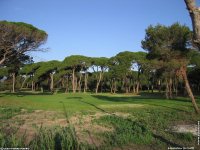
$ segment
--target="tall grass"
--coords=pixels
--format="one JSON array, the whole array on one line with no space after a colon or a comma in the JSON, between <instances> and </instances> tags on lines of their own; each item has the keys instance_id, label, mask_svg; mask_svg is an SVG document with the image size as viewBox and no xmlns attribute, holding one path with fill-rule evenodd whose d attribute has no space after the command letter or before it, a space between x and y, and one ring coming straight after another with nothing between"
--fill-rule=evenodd
<instances>
[{"instance_id":1,"label":"tall grass","mask_svg":"<svg viewBox=\"0 0 200 150\"><path fill-rule=\"evenodd\" d=\"M114 146L120 146L132 143L137 144L147 144L151 143L152 139L152 135L150 130L144 125L139 122L131 121L133 120L123 118L118 116L112 115L105 115L107 116L102 116L100 119L96 120L96 122L102 125L107 126L112 126L114 127L114 131L112 132L107 132L103 133L103 135L105 138L105 142L107 145Z\"/></svg>"}]
</instances>

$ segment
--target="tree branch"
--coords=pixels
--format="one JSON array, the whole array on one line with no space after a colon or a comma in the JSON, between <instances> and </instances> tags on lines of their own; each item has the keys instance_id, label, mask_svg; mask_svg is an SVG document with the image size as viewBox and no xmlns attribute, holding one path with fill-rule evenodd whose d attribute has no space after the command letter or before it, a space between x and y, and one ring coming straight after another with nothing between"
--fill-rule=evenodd
<instances>
[{"instance_id":1,"label":"tree branch","mask_svg":"<svg viewBox=\"0 0 200 150\"><path fill-rule=\"evenodd\" d=\"M200 8L196 6L195 0L184 0L188 10L189 11L192 22L193 28L193 42L196 47L200 50Z\"/></svg>"}]
</instances>

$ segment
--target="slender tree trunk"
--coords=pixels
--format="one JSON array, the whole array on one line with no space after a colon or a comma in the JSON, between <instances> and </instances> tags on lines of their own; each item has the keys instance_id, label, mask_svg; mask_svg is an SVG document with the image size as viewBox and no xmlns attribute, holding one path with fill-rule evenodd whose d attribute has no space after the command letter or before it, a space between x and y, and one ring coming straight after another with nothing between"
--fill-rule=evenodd
<instances>
[{"instance_id":1,"label":"slender tree trunk","mask_svg":"<svg viewBox=\"0 0 200 150\"><path fill-rule=\"evenodd\" d=\"M69 77L67 76L66 84L66 88L65 93L68 93L69 91Z\"/></svg>"},{"instance_id":2,"label":"slender tree trunk","mask_svg":"<svg viewBox=\"0 0 200 150\"><path fill-rule=\"evenodd\" d=\"M139 69L138 72L137 81L136 94L140 93L139 92L140 82L140 70L142 69Z\"/></svg>"},{"instance_id":3,"label":"slender tree trunk","mask_svg":"<svg viewBox=\"0 0 200 150\"><path fill-rule=\"evenodd\" d=\"M189 96L190 97L194 108L197 114L199 114L200 112L198 106L196 102L193 94L189 84L188 77L187 79L186 67L181 67L180 71L181 71L182 76L185 83L185 87Z\"/></svg>"},{"instance_id":4,"label":"slender tree trunk","mask_svg":"<svg viewBox=\"0 0 200 150\"><path fill-rule=\"evenodd\" d=\"M75 75L74 82L75 82L74 85L74 90L76 94L78 82L77 80L77 77Z\"/></svg>"},{"instance_id":5,"label":"slender tree trunk","mask_svg":"<svg viewBox=\"0 0 200 150\"><path fill-rule=\"evenodd\" d=\"M73 93L76 93L75 86L75 68L73 68L72 71L72 87Z\"/></svg>"},{"instance_id":6,"label":"slender tree trunk","mask_svg":"<svg viewBox=\"0 0 200 150\"><path fill-rule=\"evenodd\" d=\"M88 75L85 71L85 75L84 78L85 76L84 83L84 93L86 93L87 89L87 83Z\"/></svg>"},{"instance_id":7,"label":"slender tree trunk","mask_svg":"<svg viewBox=\"0 0 200 150\"><path fill-rule=\"evenodd\" d=\"M78 87L79 93L81 92L81 88L82 84L81 85L82 79L82 74L80 72L80 78L78 83Z\"/></svg>"},{"instance_id":8,"label":"slender tree trunk","mask_svg":"<svg viewBox=\"0 0 200 150\"><path fill-rule=\"evenodd\" d=\"M97 94L98 92L98 90L100 83L102 79L102 72L100 72L98 81L97 81L95 93Z\"/></svg>"},{"instance_id":9,"label":"slender tree trunk","mask_svg":"<svg viewBox=\"0 0 200 150\"><path fill-rule=\"evenodd\" d=\"M200 49L200 8L197 7L195 3L195 0L185 0L186 5L188 10L189 11L192 22L193 28L193 41L196 46Z\"/></svg>"},{"instance_id":10,"label":"slender tree trunk","mask_svg":"<svg viewBox=\"0 0 200 150\"><path fill-rule=\"evenodd\" d=\"M21 90L23 88L25 83L28 78L29 77L25 77L25 79L24 79L20 88Z\"/></svg>"},{"instance_id":11,"label":"slender tree trunk","mask_svg":"<svg viewBox=\"0 0 200 150\"><path fill-rule=\"evenodd\" d=\"M13 82L12 83L12 93L15 93L15 84L16 80L15 73L12 73Z\"/></svg>"},{"instance_id":12,"label":"slender tree trunk","mask_svg":"<svg viewBox=\"0 0 200 150\"><path fill-rule=\"evenodd\" d=\"M34 81L32 79L32 93L34 90Z\"/></svg>"},{"instance_id":13,"label":"slender tree trunk","mask_svg":"<svg viewBox=\"0 0 200 150\"><path fill-rule=\"evenodd\" d=\"M136 94L140 93L139 92L139 89L140 85L139 81L137 81L136 88Z\"/></svg>"}]
</instances>

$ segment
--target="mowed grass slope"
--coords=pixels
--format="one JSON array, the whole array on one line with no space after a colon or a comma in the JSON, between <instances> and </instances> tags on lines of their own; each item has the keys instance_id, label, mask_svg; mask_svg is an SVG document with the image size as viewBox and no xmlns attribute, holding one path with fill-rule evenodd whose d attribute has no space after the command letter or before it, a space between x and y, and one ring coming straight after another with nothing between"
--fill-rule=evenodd
<instances>
[{"instance_id":1,"label":"mowed grass slope","mask_svg":"<svg viewBox=\"0 0 200 150\"><path fill-rule=\"evenodd\" d=\"M106 109L121 109L121 107L126 107L132 109L140 108L142 106L147 108L148 107L156 107L166 109L173 109L179 111L192 112L194 111L192 105L191 101L187 98L182 97L171 100L167 100L163 97L157 96L152 94L139 96L118 94L114 95L110 94L101 94L97 95L93 94L83 94L79 93L75 94L57 94L51 95L53 94L27 93L17 93L13 94L9 93L0 93L0 106L19 107L19 108L32 109L36 110L39 109L44 110L48 110L63 111L63 105L68 112L91 111L104 111L100 109L102 107ZM197 98L197 103L200 104L200 99ZM134 104L140 104L135 106Z\"/></svg>"},{"instance_id":2,"label":"mowed grass slope","mask_svg":"<svg viewBox=\"0 0 200 150\"><path fill-rule=\"evenodd\" d=\"M172 100L167 100L159 94L153 94L143 93L139 96L118 94L102 94L78 93L74 94L70 93L66 94L34 93L0 93L0 124L1 122L0 139L1 143L5 143L0 147L13 146L17 147L27 146L33 149L50 149L54 148L67 149L111 149L119 147L123 149L165 149L169 146L181 147L186 146L194 146L198 148L197 143L197 137L196 137L189 133L175 133L168 130L172 126L182 124L197 124L197 121L200 120L200 116L195 114L191 101L187 98L180 97ZM31 134L27 134L26 142L18 141L12 137L17 137L24 132L27 133L40 133L35 139ZM200 99L197 97L197 102L200 107ZM16 132L13 132L14 129L10 130L10 128L16 128L17 126ZM58 127L54 128L54 126L62 126Z\"/></svg>"}]
</instances>

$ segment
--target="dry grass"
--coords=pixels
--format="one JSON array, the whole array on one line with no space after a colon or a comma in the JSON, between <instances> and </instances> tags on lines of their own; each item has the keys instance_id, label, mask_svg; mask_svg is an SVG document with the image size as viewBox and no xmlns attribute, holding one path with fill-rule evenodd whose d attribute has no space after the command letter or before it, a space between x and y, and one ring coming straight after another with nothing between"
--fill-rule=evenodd
<instances>
[{"instance_id":1,"label":"dry grass","mask_svg":"<svg viewBox=\"0 0 200 150\"><path fill-rule=\"evenodd\" d=\"M130 115L127 113L115 112L117 113L110 114L99 112L92 114L83 115L81 114L76 114L67 119L64 114L60 112L52 111L36 110L30 113L26 112L28 111L24 109L22 109L20 114L17 115L9 119L5 122L3 122L7 124L5 128L8 130L11 128L16 128L17 130L16 135L21 137L24 136L25 138L25 145L29 144L32 139L36 136L39 128L42 127L47 127L52 128L50 127L56 126L65 127L70 125L74 126L77 137L80 142L86 142L90 144L94 145L98 147L99 146L103 143L103 139L102 139L97 135L100 133L107 132L111 132L114 130L112 127L108 127L102 126L92 121L106 115L115 115L123 117L126 117Z\"/></svg>"}]
</instances>

